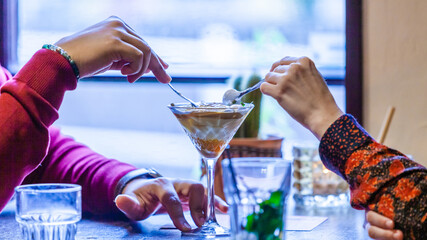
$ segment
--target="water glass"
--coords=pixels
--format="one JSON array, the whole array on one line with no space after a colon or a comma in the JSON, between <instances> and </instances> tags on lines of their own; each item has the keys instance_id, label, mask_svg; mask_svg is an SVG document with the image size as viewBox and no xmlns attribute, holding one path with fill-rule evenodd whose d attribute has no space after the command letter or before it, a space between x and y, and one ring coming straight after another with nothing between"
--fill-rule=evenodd
<instances>
[{"instance_id":1,"label":"water glass","mask_svg":"<svg viewBox=\"0 0 427 240\"><path fill-rule=\"evenodd\" d=\"M285 239L284 229L285 231L286 200L290 190L291 168L291 162L285 160L281 158L261 157L253 157L251 158L245 158L223 159L222 164L223 170L224 190L227 202L230 206L229 212L232 235L232 239L262 239L281 240Z\"/></svg>"},{"instance_id":2,"label":"water glass","mask_svg":"<svg viewBox=\"0 0 427 240\"><path fill-rule=\"evenodd\" d=\"M16 212L15 217L20 226L23 238L26 240L74 240L77 229L76 223L81 219L81 186L73 184L31 184L29 185L22 185L15 188L16 200Z\"/></svg>"},{"instance_id":3,"label":"water glass","mask_svg":"<svg viewBox=\"0 0 427 240\"><path fill-rule=\"evenodd\" d=\"M317 146L307 145L295 145L293 148L293 166L294 170L293 175L294 177L293 186L295 190L293 196L297 206L306 208L308 207L325 208L343 206L348 206L349 200L349 188L347 183L340 177L333 172L329 171L323 164L319 155Z\"/></svg>"}]
</instances>

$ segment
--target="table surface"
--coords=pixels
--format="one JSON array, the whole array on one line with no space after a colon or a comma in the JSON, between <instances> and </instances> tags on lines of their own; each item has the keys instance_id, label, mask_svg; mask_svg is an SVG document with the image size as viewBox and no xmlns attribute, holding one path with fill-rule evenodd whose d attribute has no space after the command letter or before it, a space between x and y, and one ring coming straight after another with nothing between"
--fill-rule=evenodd
<instances>
[{"instance_id":1,"label":"table surface","mask_svg":"<svg viewBox=\"0 0 427 240\"><path fill-rule=\"evenodd\" d=\"M353 209L349 206L321 209L302 209L296 208L291 198L288 205L288 215L295 216L323 216L329 218L311 231L286 231L286 239L317 239L315 240L324 239L332 240L341 239L345 240L354 239L369 239L366 232L363 228L364 216L364 211L360 211ZM159 218L153 217L146 220L137 222L133 222L118 220L91 218L85 218L78 223L78 230L76 238L79 240L92 239L131 239L133 240L140 239L154 240L159 239L186 239L190 240L198 238L182 237L180 231L175 229L160 229L161 226L169 223L167 218L163 221L159 222ZM9 203L0 215L0 239L7 239L9 240L20 239L20 232L18 223L15 221L14 210L14 203ZM225 240L231 239L230 237L219 238Z\"/></svg>"},{"instance_id":2,"label":"table surface","mask_svg":"<svg viewBox=\"0 0 427 240\"><path fill-rule=\"evenodd\" d=\"M62 128L67 133L86 143L97 151L105 154L110 157L120 159L128 159L133 165L150 166L155 167L168 177L186 177L191 176L192 170L201 161L186 135L163 134L144 132L124 131L86 128L69 128ZM329 218L311 231L286 231L286 239L322 239L334 240L339 239L347 240L360 239L369 239L366 232L363 228L364 212L353 209L349 206L321 209L302 209L296 208L293 199L289 198L287 209L287 214L291 216L323 216ZM146 220L137 222L94 218L85 218L78 223L78 230L76 239L80 240L89 239L107 239L148 239L198 239L187 237L181 237L181 231L174 229L159 229L162 225L170 223L167 217L163 218L166 222L159 222L158 218L152 217ZM11 240L20 239L19 224L15 221L14 202L7 205L0 215L0 240ZM166 146L170 146L169 152L157 146ZM154 147L140 148L141 145L149 145ZM222 237L223 240L232 239L229 237ZM175 161L170 160L172 153ZM133 145L128 142L137 143ZM182 175L172 175L178 173ZM124 139L128 141L119 141ZM181 154L173 154L177 152Z\"/></svg>"}]
</instances>

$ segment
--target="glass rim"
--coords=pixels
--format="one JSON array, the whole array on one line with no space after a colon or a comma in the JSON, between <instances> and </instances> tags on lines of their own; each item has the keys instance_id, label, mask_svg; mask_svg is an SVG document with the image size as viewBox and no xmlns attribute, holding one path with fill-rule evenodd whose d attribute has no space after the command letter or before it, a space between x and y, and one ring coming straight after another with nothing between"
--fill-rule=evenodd
<instances>
[{"instance_id":1,"label":"glass rim","mask_svg":"<svg viewBox=\"0 0 427 240\"><path fill-rule=\"evenodd\" d=\"M15 187L15 192L18 193L25 192L46 193L70 192L72 192L81 191L82 187L81 186L77 184L63 183L41 183L39 184L26 184ZM39 189L38 187L43 188L41 187L46 187L49 186L56 187L58 188L53 188Z\"/></svg>"},{"instance_id":2,"label":"glass rim","mask_svg":"<svg viewBox=\"0 0 427 240\"><path fill-rule=\"evenodd\" d=\"M189 103L181 102L177 102L179 103L172 103L168 105L167 107L171 109L173 108L184 109L215 109L213 110L222 109L234 109L232 110L246 109L251 107L255 107L253 103L245 103L244 102L245 106L237 104L234 105L239 105L239 108L231 108L230 106L220 107L214 107L202 106L194 107ZM208 103L215 103L222 104L221 102L205 102ZM173 107L171 104L174 104Z\"/></svg>"}]
</instances>

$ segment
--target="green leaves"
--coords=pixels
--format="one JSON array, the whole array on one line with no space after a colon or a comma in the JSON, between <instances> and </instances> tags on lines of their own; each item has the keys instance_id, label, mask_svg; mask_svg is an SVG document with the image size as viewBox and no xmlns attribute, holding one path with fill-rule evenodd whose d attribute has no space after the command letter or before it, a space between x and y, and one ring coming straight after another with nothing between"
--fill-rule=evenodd
<instances>
[{"instance_id":1,"label":"green leaves","mask_svg":"<svg viewBox=\"0 0 427 240\"><path fill-rule=\"evenodd\" d=\"M283 203L282 199L283 193L282 191L276 191L271 194L269 199L264 201L259 204L260 209L258 213L253 213L247 216L247 223L245 227L245 230L256 234L259 240L279 240L283 230Z\"/></svg>"}]
</instances>

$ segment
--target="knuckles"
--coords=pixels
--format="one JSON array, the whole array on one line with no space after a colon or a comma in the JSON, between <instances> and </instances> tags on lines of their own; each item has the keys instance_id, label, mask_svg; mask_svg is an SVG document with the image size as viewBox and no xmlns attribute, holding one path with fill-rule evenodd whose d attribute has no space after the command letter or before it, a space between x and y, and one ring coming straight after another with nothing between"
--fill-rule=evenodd
<instances>
[{"instance_id":1,"label":"knuckles","mask_svg":"<svg viewBox=\"0 0 427 240\"><path fill-rule=\"evenodd\" d=\"M299 61L303 67L304 66L310 68L314 67L315 64L314 63L311 59L305 56L304 56L300 58L299 57Z\"/></svg>"},{"instance_id":2,"label":"knuckles","mask_svg":"<svg viewBox=\"0 0 427 240\"><path fill-rule=\"evenodd\" d=\"M157 185L162 187L171 183L170 180L164 177L161 177L153 179L153 183Z\"/></svg>"},{"instance_id":3,"label":"knuckles","mask_svg":"<svg viewBox=\"0 0 427 240\"><path fill-rule=\"evenodd\" d=\"M118 17L113 15L114 16L111 16L107 19L108 25L114 28L121 28L125 26L125 25L122 19Z\"/></svg>"},{"instance_id":4,"label":"knuckles","mask_svg":"<svg viewBox=\"0 0 427 240\"><path fill-rule=\"evenodd\" d=\"M163 201L162 201L164 205L173 206L179 206L177 205L181 206L181 202L179 198L175 195L166 195L163 197Z\"/></svg>"}]
</instances>

